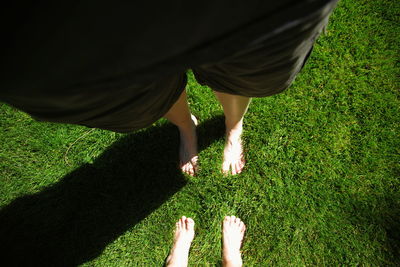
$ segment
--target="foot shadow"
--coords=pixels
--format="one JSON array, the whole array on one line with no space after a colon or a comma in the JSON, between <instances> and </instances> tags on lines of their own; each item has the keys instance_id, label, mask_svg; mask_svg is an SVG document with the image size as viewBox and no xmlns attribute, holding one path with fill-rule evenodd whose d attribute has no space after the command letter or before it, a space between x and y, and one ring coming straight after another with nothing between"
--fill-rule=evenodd
<instances>
[{"instance_id":1,"label":"foot shadow","mask_svg":"<svg viewBox=\"0 0 400 267\"><path fill-rule=\"evenodd\" d=\"M1 261L9 266L75 266L91 260L100 255L105 247L126 231L145 218L188 183L178 168L178 155L179 135L176 127L169 124L159 127L154 127L126 136L112 145L92 164L86 164L64 177L60 181L38 193L17 198L11 203L0 210L0 250L3 255ZM201 124L198 128L200 150L205 148L215 140L222 137L224 131L223 117L217 117Z\"/></svg>"}]
</instances>

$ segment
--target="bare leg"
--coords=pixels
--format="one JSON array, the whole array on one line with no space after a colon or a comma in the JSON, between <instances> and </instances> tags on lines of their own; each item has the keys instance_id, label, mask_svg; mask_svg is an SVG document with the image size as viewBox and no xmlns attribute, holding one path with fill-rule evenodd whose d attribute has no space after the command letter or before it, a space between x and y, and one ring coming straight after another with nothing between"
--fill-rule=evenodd
<instances>
[{"instance_id":1,"label":"bare leg","mask_svg":"<svg viewBox=\"0 0 400 267\"><path fill-rule=\"evenodd\" d=\"M190 246L192 241L194 237L194 222L191 218L187 218L183 216L176 224L174 243L169 255L166 261L166 266L181 267L186 267L188 264L188 258Z\"/></svg>"},{"instance_id":2,"label":"bare leg","mask_svg":"<svg viewBox=\"0 0 400 267\"><path fill-rule=\"evenodd\" d=\"M223 173L229 173L230 169L232 174L237 174L241 172L245 164L245 161L243 153L242 141L241 137L243 129L243 118L248 108L251 98L237 95L233 95L214 91L214 92L222 106L224 111L225 116L226 134L226 139L222 169Z\"/></svg>"},{"instance_id":3,"label":"bare leg","mask_svg":"<svg viewBox=\"0 0 400 267\"><path fill-rule=\"evenodd\" d=\"M190 113L187 101L186 91L183 92L175 104L171 108L164 117L179 128L180 136L180 148L179 152L180 156L180 167L182 171L188 174L194 176L198 168L198 162L197 140L196 129L197 121L195 117Z\"/></svg>"},{"instance_id":4,"label":"bare leg","mask_svg":"<svg viewBox=\"0 0 400 267\"><path fill-rule=\"evenodd\" d=\"M228 267L241 267L243 264L240 250L246 228L244 223L240 219L233 216L225 216L223 223L223 266Z\"/></svg>"}]
</instances>

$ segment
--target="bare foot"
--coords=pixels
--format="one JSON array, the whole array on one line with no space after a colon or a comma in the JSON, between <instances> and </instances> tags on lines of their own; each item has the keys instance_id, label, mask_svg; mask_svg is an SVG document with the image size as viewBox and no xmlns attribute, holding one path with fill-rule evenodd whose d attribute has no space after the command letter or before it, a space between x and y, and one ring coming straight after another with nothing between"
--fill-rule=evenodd
<instances>
[{"instance_id":1,"label":"bare foot","mask_svg":"<svg viewBox=\"0 0 400 267\"><path fill-rule=\"evenodd\" d=\"M191 115L192 125L188 129L179 128L180 134L180 148L179 150L180 162L179 166L183 172L189 175L194 176L198 170L198 159L197 142L196 127L198 123L195 116Z\"/></svg>"},{"instance_id":2,"label":"bare foot","mask_svg":"<svg viewBox=\"0 0 400 267\"><path fill-rule=\"evenodd\" d=\"M235 129L227 130L226 137L226 141L224 151L224 157L223 161L222 170L224 174L228 174L230 170L233 175L241 173L245 164L245 161L243 153L242 141L241 137L242 131L242 127L241 125Z\"/></svg>"},{"instance_id":3,"label":"bare foot","mask_svg":"<svg viewBox=\"0 0 400 267\"><path fill-rule=\"evenodd\" d=\"M176 267L187 266L188 262L188 256L191 243L194 237L194 222L191 218L187 218L183 215L182 218L177 221L174 237L174 243L169 255L166 261L166 266L172 266Z\"/></svg>"},{"instance_id":4,"label":"bare foot","mask_svg":"<svg viewBox=\"0 0 400 267\"><path fill-rule=\"evenodd\" d=\"M242 261L240 249L242 244L243 239L246 228L244 223L240 219L233 216L225 216L223 223L223 266L233 267L234 266L242 266L243 262Z\"/></svg>"}]
</instances>

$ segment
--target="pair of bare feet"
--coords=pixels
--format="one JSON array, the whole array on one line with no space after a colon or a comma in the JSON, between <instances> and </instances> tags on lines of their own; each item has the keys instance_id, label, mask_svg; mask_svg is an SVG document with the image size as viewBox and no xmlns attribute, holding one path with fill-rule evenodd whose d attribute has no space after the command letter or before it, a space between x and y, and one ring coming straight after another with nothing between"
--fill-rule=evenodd
<instances>
[{"instance_id":1,"label":"pair of bare feet","mask_svg":"<svg viewBox=\"0 0 400 267\"><path fill-rule=\"evenodd\" d=\"M226 129L226 139L223 158L222 171L225 174L233 174L233 175L241 173L245 164L245 159L244 159L241 135L243 130L243 120L241 120L233 126ZM195 116L191 115L192 123L191 127L183 128L184 127L179 128L180 134L180 147L179 151L180 161L180 167L184 173L193 176L199 171L198 159L197 142L196 127L198 123Z\"/></svg>"},{"instance_id":2,"label":"pair of bare feet","mask_svg":"<svg viewBox=\"0 0 400 267\"><path fill-rule=\"evenodd\" d=\"M234 216L226 216L223 221L222 231L223 235L223 249L222 253L223 259L223 266L231 267L242 266L242 260L240 251L246 227L242 221ZM174 243L166 262L166 266L176 267L187 266L188 262L189 248L190 250L191 243L194 237L194 221L190 218L183 216L176 224Z\"/></svg>"}]
</instances>

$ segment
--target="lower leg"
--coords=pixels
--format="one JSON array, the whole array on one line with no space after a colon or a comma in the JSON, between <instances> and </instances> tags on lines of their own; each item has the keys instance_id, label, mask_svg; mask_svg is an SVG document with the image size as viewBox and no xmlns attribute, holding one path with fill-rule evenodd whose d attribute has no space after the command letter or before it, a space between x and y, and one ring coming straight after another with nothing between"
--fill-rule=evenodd
<instances>
[{"instance_id":1,"label":"lower leg","mask_svg":"<svg viewBox=\"0 0 400 267\"><path fill-rule=\"evenodd\" d=\"M243 118L247 110L251 100L251 98L237 95L233 95L214 91L217 98L221 104L223 108L225 116L226 134L226 142L224 152L224 159L222 169L224 173L228 173L231 168L231 174L236 174L241 172L244 166L245 162L243 154L243 150L241 136L243 129Z\"/></svg>"},{"instance_id":2,"label":"lower leg","mask_svg":"<svg viewBox=\"0 0 400 267\"><path fill-rule=\"evenodd\" d=\"M191 119L191 115L187 101L187 95L185 90L184 90L178 99L170 109L164 116L164 118L165 118L178 127L180 130L185 131L192 129L193 123Z\"/></svg>"},{"instance_id":3,"label":"lower leg","mask_svg":"<svg viewBox=\"0 0 400 267\"><path fill-rule=\"evenodd\" d=\"M166 261L166 266L173 267L186 267L188 264L188 258L190 246L192 241L194 237L194 222L191 218L187 218L183 216L176 224L175 234L173 247L172 247L169 255Z\"/></svg>"},{"instance_id":4,"label":"lower leg","mask_svg":"<svg viewBox=\"0 0 400 267\"><path fill-rule=\"evenodd\" d=\"M244 116L247 111L251 98L243 96L230 94L214 91L217 98L221 104L223 108L225 116L225 122L227 131L230 130L234 130L242 127L243 119Z\"/></svg>"},{"instance_id":5,"label":"lower leg","mask_svg":"<svg viewBox=\"0 0 400 267\"><path fill-rule=\"evenodd\" d=\"M194 175L198 167L197 164L197 141L196 130L197 120L191 114L188 107L186 91L183 91L181 95L174 105L171 108L164 116L165 118L178 127L180 134L180 167L182 171L190 175Z\"/></svg>"}]
</instances>

